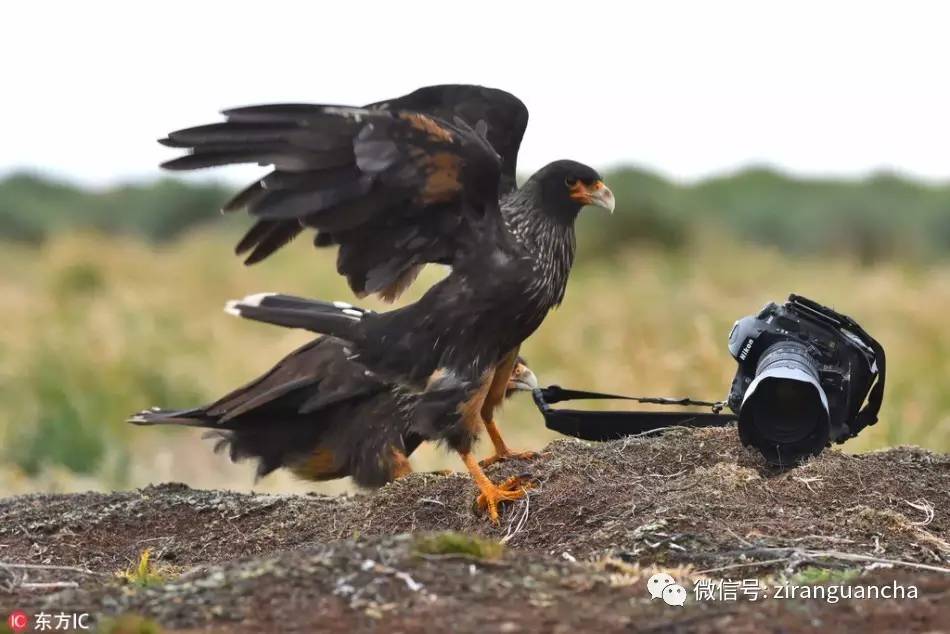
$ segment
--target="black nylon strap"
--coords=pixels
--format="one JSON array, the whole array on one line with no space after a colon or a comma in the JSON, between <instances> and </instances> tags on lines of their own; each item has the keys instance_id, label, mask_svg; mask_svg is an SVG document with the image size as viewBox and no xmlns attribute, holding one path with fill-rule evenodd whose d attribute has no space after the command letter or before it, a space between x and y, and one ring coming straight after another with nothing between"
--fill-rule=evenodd
<instances>
[{"instance_id":1,"label":"black nylon strap","mask_svg":"<svg viewBox=\"0 0 950 634\"><path fill-rule=\"evenodd\" d=\"M556 385L542 388L544 403L551 404L569 400L600 399L628 400L648 404L672 405L681 406L708 406L713 408L714 412L720 411L725 403L721 401L716 402L695 400L687 397L683 398L652 397L627 396L587 391L566 389Z\"/></svg>"},{"instance_id":2,"label":"black nylon strap","mask_svg":"<svg viewBox=\"0 0 950 634\"><path fill-rule=\"evenodd\" d=\"M721 408L722 403L658 397L635 397L587 391L565 389L557 385L533 390L534 401L544 417L546 426L554 431L586 440L605 441L677 427L697 427L724 426L734 422L735 416L716 412L664 411L592 411L568 409L555 409L550 405L563 401L589 399L614 399L666 405L704 405Z\"/></svg>"},{"instance_id":3,"label":"black nylon strap","mask_svg":"<svg viewBox=\"0 0 950 634\"><path fill-rule=\"evenodd\" d=\"M855 418L849 425L849 438L853 438L866 427L875 424L878 420L878 416L882 403L886 377L886 358L883 346L851 318L819 304L800 295L790 294L788 301L807 307L827 319L832 317L840 323L834 324L839 328L844 328L851 332L872 350L877 368L876 381L868 393L864 407L856 414Z\"/></svg>"},{"instance_id":4,"label":"black nylon strap","mask_svg":"<svg viewBox=\"0 0 950 634\"><path fill-rule=\"evenodd\" d=\"M886 359L883 347L856 324L851 327L873 350L878 371L876 381L868 394L866 403L849 426L850 437L854 437L863 429L868 426L873 425L878 421L878 416L882 404L886 374Z\"/></svg>"}]
</instances>

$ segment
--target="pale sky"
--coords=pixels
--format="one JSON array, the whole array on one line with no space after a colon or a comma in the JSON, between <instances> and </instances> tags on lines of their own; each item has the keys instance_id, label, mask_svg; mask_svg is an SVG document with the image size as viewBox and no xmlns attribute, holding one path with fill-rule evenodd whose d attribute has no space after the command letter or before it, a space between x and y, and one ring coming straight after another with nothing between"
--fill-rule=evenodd
<instances>
[{"instance_id":1,"label":"pale sky","mask_svg":"<svg viewBox=\"0 0 950 634\"><path fill-rule=\"evenodd\" d=\"M784 2L595 2L416 2L407 0L345 2L211 1L113 2L85 0L78 2L12 2L4 5L0 56L4 89L0 109L0 174L25 166L94 186L158 177L157 163L174 154L154 141L175 128L215 121L221 108L258 103L289 101L359 104L400 95L428 83L478 83L507 89L523 99L532 113L519 165L526 173L558 158L573 158L602 168L632 162L680 179L693 179L754 164L767 164L800 174L860 175L883 167L930 179L950 180L950 2ZM231 168L214 176L244 179L249 168Z\"/></svg>"}]
</instances>

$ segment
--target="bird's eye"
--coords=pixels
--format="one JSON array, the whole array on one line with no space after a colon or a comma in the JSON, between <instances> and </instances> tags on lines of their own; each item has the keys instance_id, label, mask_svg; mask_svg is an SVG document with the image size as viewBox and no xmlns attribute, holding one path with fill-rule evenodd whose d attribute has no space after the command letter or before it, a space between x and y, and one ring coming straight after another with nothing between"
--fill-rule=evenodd
<instances>
[{"instance_id":1,"label":"bird's eye","mask_svg":"<svg viewBox=\"0 0 950 634\"><path fill-rule=\"evenodd\" d=\"M565 183L567 187L572 188L577 185L579 179L572 177L569 176L565 178Z\"/></svg>"}]
</instances>

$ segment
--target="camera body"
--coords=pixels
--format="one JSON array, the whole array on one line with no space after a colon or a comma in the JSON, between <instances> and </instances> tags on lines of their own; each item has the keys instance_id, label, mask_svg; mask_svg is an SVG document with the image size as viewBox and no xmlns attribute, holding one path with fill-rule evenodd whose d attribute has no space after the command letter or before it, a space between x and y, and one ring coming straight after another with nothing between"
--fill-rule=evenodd
<instances>
[{"instance_id":1,"label":"camera body","mask_svg":"<svg viewBox=\"0 0 950 634\"><path fill-rule=\"evenodd\" d=\"M739 365L728 398L728 406L739 416L739 434L743 444L756 446L771 464L792 465L820 452L832 442L841 443L876 421L883 390L884 374L884 349L851 319L815 302L793 294L784 305L769 303L759 313L736 321L729 337L729 351Z\"/></svg>"}]
</instances>

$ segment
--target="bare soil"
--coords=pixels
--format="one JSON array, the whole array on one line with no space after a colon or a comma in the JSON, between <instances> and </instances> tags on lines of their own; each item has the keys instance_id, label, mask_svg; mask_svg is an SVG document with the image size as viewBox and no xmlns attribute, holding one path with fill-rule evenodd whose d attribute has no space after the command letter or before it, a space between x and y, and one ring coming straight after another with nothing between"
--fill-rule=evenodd
<instances>
[{"instance_id":1,"label":"bare soil","mask_svg":"<svg viewBox=\"0 0 950 634\"><path fill-rule=\"evenodd\" d=\"M568 440L552 443L537 460L505 463L488 470L494 480L526 473L539 484L526 499L508 506L498 528L471 510L476 488L466 475L415 474L370 494L344 497L252 495L196 490L175 483L110 494L32 495L0 500L0 618L12 609L91 612L98 617L133 613L154 619L168 632L364 631L546 632L571 631L784 632L805 630L939 632L950 629L950 457L908 447L854 456L831 450L797 468L780 472L740 446L734 429L680 430L597 445ZM767 584L915 585L918 598L826 601L813 598L697 601L691 592L696 581L756 578ZM418 535L452 530L505 541L506 551L498 560L457 554L420 554ZM690 591L685 607L675 607L650 598L645 581L658 570L670 573ZM132 567L146 547L166 581L143 587L120 580L115 573ZM76 588L40 589L29 584L75 582Z\"/></svg>"}]
</instances>

